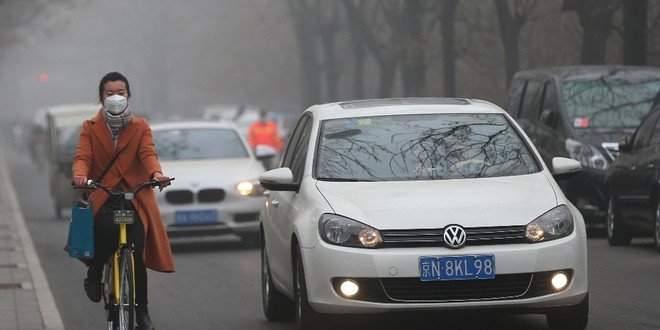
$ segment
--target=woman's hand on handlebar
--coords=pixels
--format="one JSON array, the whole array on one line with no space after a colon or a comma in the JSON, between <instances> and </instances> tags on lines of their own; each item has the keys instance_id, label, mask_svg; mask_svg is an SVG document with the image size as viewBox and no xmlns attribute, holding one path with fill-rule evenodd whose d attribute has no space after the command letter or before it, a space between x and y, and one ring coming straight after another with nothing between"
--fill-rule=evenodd
<instances>
[{"instance_id":1,"label":"woman's hand on handlebar","mask_svg":"<svg viewBox=\"0 0 660 330\"><path fill-rule=\"evenodd\" d=\"M170 179L169 177L164 175L160 172L155 172L153 175L153 181L160 182L159 185L159 190L162 191L163 189L171 184Z\"/></svg>"},{"instance_id":2,"label":"woman's hand on handlebar","mask_svg":"<svg viewBox=\"0 0 660 330\"><path fill-rule=\"evenodd\" d=\"M79 175L73 177L73 185L76 186L85 186L87 183L87 177L85 176Z\"/></svg>"}]
</instances>

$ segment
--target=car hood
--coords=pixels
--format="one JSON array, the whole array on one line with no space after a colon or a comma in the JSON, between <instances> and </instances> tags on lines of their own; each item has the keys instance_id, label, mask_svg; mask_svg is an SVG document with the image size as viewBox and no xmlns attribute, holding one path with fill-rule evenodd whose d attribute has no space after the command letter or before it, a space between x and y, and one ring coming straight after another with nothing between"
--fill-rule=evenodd
<instances>
[{"instance_id":1,"label":"car hood","mask_svg":"<svg viewBox=\"0 0 660 330\"><path fill-rule=\"evenodd\" d=\"M216 187L220 185L230 184L234 184L244 180L256 180L260 174L265 171L261 163L255 160L248 158L233 158L231 159L203 160L167 161L161 161L161 165L164 174L171 177L176 177L171 187L185 187L189 185L193 187Z\"/></svg>"},{"instance_id":2,"label":"car hood","mask_svg":"<svg viewBox=\"0 0 660 330\"><path fill-rule=\"evenodd\" d=\"M544 173L511 177L451 180L396 182L333 182L317 181L317 188L327 201L336 214L348 217L380 229L423 228L441 228L449 224L458 224L468 227L525 225L559 204L553 186Z\"/></svg>"}]
</instances>

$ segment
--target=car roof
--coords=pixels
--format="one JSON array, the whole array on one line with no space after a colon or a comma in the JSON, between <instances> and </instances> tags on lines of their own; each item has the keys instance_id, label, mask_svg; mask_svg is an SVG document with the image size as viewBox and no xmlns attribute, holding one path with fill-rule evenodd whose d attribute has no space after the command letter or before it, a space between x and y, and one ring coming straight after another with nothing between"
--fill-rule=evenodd
<instances>
[{"instance_id":1,"label":"car roof","mask_svg":"<svg viewBox=\"0 0 660 330\"><path fill-rule=\"evenodd\" d=\"M549 76L553 76L561 80L589 80L598 79L604 76L609 76L610 79L627 78L625 79L633 78L643 80L654 78L660 78L660 68L644 66L614 65L574 65L572 66L559 66L538 68L527 70L523 70L516 73L517 76L542 75Z\"/></svg>"},{"instance_id":2,"label":"car roof","mask_svg":"<svg viewBox=\"0 0 660 330\"><path fill-rule=\"evenodd\" d=\"M150 122L150 126L152 130L169 129L174 129L189 128L198 129L211 128L230 129L237 130L236 125L230 122L225 121L201 120L168 120L166 121Z\"/></svg>"},{"instance_id":3,"label":"car roof","mask_svg":"<svg viewBox=\"0 0 660 330\"><path fill-rule=\"evenodd\" d=\"M307 109L306 112L313 112L318 120L337 118L358 117L363 116L408 114L414 113L505 113L505 111L492 103L483 100L458 98L424 97L417 98L411 97L409 98L398 98L372 99L338 102L315 105Z\"/></svg>"},{"instance_id":4,"label":"car roof","mask_svg":"<svg viewBox=\"0 0 660 330\"><path fill-rule=\"evenodd\" d=\"M97 113L100 109L100 105L94 104L78 103L80 104L67 104L52 106L45 108L45 112L49 115L54 116L64 116L68 115L89 114L93 114Z\"/></svg>"}]
</instances>

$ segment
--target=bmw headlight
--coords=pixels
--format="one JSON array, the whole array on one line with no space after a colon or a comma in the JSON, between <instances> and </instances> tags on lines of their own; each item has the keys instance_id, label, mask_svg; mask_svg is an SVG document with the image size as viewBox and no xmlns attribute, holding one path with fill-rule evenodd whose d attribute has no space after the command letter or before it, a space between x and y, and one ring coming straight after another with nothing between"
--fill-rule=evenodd
<instances>
[{"instance_id":1,"label":"bmw headlight","mask_svg":"<svg viewBox=\"0 0 660 330\"><path fill-rule=\"evenodd\" d=\"M235 185L235 191L239 194L243 196L262 196L264 190L261 186L258 180L253 180L251 181L244 181L240 182Z\"/></svg>"},{"instance_id":2,"label":"bmw headlight","mask_svg":"<svg viewBox=\"0 0 660 330\"><path fill-rule=\"evenodd\" d=\"M357 221L348 218L333 214L323 214L319 221L319 232L322 239L326 242L331 244L350 247L371 248L377 247L383 240L378 230Z\"/></svg>"},{"instance_id":3,"label":"bmw headlight","mask_svg":"<svg viewBox=\"0 0 660 330\"><path fill-rule=\"evenodd\" d=\"M611 161L598 149L595 146L584 144L578 141L570 139L566 139L565 146L570 157L580 162L583 167L588 167L603 170L607 169Z\"/></svg>"},{"instance_id":4,"label":"bmw headlight","mask_svg":"<svg viewBox=\"0 0 660 330\"><path fill-rule=\"evenodd\" d=\"M542 242L557 239L568 236L573 232L574 226L573 218L570 211L566 205L560 205L547 212L527 225L525 232L525 237L533 242Z\"/></svg>"}]
</instances>

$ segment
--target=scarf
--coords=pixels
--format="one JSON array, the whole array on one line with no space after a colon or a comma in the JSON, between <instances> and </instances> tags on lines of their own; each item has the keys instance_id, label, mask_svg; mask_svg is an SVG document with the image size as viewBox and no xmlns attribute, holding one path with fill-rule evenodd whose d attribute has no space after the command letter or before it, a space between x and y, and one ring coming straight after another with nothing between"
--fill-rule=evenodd
<instances>
[{"instance_id":1,"label":"scarf","mask_svg":"<svg viewBox=\"0 0 660 330\"><path fill-rule=\"evenodd\" d=\"M107 125L110 130L113 140L116 146L119 135L121 131L131 120L132 116L132 112L129 105L126 110L119 115L115 115L111 114L104 110L102 112Z\"/></svg>"}]
</instances>

